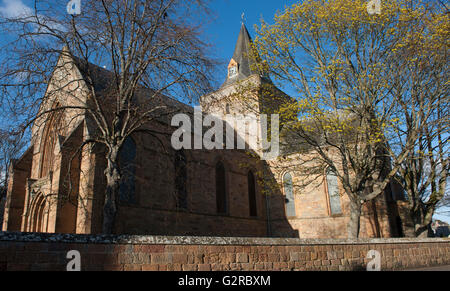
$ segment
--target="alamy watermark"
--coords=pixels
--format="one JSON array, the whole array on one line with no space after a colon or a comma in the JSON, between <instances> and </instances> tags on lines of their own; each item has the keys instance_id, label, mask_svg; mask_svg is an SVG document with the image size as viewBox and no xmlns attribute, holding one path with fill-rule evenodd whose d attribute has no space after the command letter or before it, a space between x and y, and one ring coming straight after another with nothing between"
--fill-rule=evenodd
<instances>
[{"instance_id":1,"label":"alamy watermark","mask_svg":"<svg viewBox=\"0 0 450 291\"><path fill-rule=\"evenodd\" d=\"M66 270L69 271L80 271L81 269L81 256L79 251L75 250L71 250L67 253L66 258L71 260L67 263Z\"/></svg>"},{"instance_id":2,"label":"alamy watermark","mask_svg":"<svg viewBox=\"0 0 450 291\"><path fill-rule=\"evenodd\" d=\"M199 106L194 107L193 125L192 126L191 116L183 113L174 115L171 121L171 126L175 126L179 128L173 132L171 139L171 145L175 150L186 149L205 149L209 150L218 149L250 149L256 152L262 152L262 160L268 160L273 159L279 156L279 114L271 114L270 119L271 124L270 131L270 142L268 138L268 116L264 114L259 115L259 119L255 114L237 115L226 114L224 119L217 115L211 114L204 116ZM204 132L204 127L210 128ZM194 140L192 142L192 135Z\"/></svg>"},{"instance_id":3,"label":"alamy watermark","mask_svg":"<svg viewBox=\"0 0 450 291\"><path fill-rule=\"evenodd\" d=\"M367 259L371 259L372 260L368 262L366 268L367 271L381 271L381 255L379 251L373 250L369 250L369 251L366 256Z\"/></svg>"}]
</instances>

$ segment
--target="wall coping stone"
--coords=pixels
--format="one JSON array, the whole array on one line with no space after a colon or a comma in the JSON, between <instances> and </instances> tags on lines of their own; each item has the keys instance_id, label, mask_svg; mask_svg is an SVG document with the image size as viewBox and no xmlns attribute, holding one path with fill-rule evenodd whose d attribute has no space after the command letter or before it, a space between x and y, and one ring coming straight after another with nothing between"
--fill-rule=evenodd
<instances>
[{"instance_id":1,"label":"wall coping stone","mask_svg":"<svg viewBox=\"0 0 450 291\"><path fill-rule=\"evenodd\" d=\"M33 233L17 232L0 232L0 241L29 242L71 243L110 244L138 244L161 245L344 245L367 244L398 244L421 243L450 243L450 238L370 238L348 239L311 239L289 238L264 238L242 237L211 237L189 236L166 236L144 235L102 235L68 234Z\"/></svg>"}]
</instances>

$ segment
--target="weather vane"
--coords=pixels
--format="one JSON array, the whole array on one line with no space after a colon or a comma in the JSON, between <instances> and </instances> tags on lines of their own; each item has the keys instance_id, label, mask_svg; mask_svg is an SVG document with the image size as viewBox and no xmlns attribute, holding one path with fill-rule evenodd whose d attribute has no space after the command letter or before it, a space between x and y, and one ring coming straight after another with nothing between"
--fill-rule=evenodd
<instances>
[{"instance_id":1,"label":"weather vane","mask_svg":"<svg viewBox=\"0 0 450 291\"><path fill-rule=\"evenodd\" d=\"M245 13L243 12L241 16L241 23L244 24L245 20Z\"/></svg>"}]
</instances>

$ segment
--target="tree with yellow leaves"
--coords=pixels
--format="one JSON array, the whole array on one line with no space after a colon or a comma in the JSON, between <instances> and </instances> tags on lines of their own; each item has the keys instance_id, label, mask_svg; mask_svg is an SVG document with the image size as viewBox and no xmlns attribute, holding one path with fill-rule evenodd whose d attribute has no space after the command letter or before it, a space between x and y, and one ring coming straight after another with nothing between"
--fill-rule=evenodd
<instances>
[{"instance_id":1,"label":"tree with yellow leaves","mask_svg":"<svg viewBox=\"0 0 450 291\"><path fill-rule=\"evenodd\" d=\"M408 109L398 105L400 100L404 100L414 89L407 71L396 71L407 62L414 62L415 55L406 55L403 51L411 45L411 37L432 38L433 33L421 28L434 17L433 8L424 3L401 0L382 0L381 14L368 14L366 0L306 0L285 9L276 15L272 25L264 21L258 26L254 46L259 62L255 62L261 71L269 72L277 84L295 91L297 102L286 106L279 111L280 115L297 116L299 121L283 125L284 131L297 136L301 142L307 144L310 153L314 153L316 157L313 167L331 170L338 178L350 201L350 220L348 226L348 237L355 238L359 236L359 224L362 206L383 193L416 145L419 137L423 132L421 127L435 112L423 98L415 100L418 110L406 133L401 134L402 143L391 144L389 138L404 127L401 120L406 116L398 113Z\"/></svg>"}]
</instances>

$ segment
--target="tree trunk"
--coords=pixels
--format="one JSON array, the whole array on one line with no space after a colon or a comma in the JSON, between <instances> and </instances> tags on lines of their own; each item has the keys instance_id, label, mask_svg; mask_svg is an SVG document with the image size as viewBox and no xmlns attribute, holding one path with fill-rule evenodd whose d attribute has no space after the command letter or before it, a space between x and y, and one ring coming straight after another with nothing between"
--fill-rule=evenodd
<instances>
[{"instance_id":1,"label":"tree trunk","mask_svg":"<svg viewBox=\"0 0 450 291\"><path fill-rule=\"evenodd\" d=\"M348 225L348 238L357 238L359 237L360 223L361 209L361 205L360 201L355 201L354 199L350 199L350 219Z\"/></svg>"},{"instance_id":2,"label":"tree trunk","mask_svg":"<svg viewBox=\"0 0 450 291\"><path fill-rule=\"evenodd\" d=\"M415 224L415 236L419 238L434 237L434 234L431 227L431 223L426 225L419 224Z\"/></svg>"},{"instance_id":3,"label":"tree trunk","mask_svg":"<svg viewBox=\"0 0 450 291\"><path fill-rule=\"evenodd\" d=\"M118 165L117 161L118 157L118 149L111 149L107 155L107 166L105 170L105 174L107 182L106 186L104 207L103 212L103 221L102 232L105 234L112 234L114 229L115 220L117 209L117 200L119 193L120 178L120 174Z\"/></svg>"},{"instance_id":4,"label":"tree trunk","mask_svg":"<svg viewBox=\"0 0 450 291\"><path fill-rule=\"evenodd\" d=\"M434 237L434 233L431 227L432 219L432 218L434 211L433 209L424 209L420 210L414 211L411 212L412 218L414 222L414 228L415 236L421 238L430 237Z\"/></svg>"}]
</instances>

